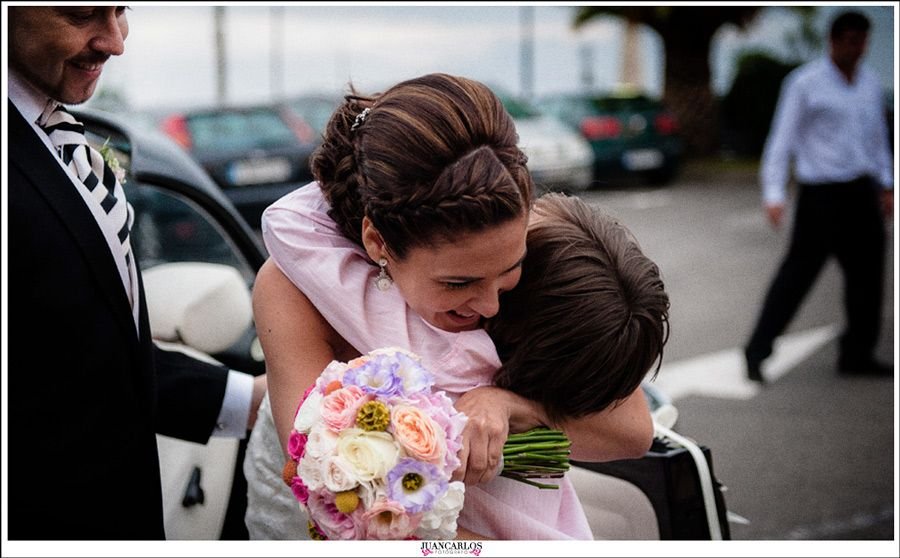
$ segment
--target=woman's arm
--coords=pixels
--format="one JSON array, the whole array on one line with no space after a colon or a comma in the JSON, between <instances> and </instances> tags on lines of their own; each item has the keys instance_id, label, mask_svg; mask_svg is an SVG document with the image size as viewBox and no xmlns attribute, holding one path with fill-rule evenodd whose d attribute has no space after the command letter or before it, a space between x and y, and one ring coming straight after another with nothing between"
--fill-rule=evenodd
<instances>
[{"instance_id":1,"label":"woman's arm","mask_svg":"<svg viewBox=\"0 0 900 558\"><path fill-rule=\"evenodd\" d=\"M654 433L654 426L647 402L642 389L639 387L617 405L579 419L569 420L560 426L572 442L571 459L588 462L599 462L643 457L651 446Z\"/></svg>"},{"instance_id":2,"label":"woman's arm","mask_svg":"<svg viewBox=\"0 0 900 558\"><path fill-rule=\"evenodd\" d=\"M316 380L327 365L334 359L344 360L356 355L350 353L346 345L299 290L283 274L269 259L258 272L253 292L253 308L257 331L265 355L269 396L274 420L282 448L286 449L296 410L302 395Z\"/></svg>"}]
</instances>

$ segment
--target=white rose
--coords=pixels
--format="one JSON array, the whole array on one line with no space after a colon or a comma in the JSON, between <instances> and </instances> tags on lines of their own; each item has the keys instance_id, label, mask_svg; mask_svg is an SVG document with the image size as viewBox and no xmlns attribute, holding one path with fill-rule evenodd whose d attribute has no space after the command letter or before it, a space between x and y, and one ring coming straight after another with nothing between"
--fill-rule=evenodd
<instances>
[{"instance_id":1,"label":"white rose","mask_svg":"<svg viewBox=\"0 0 900 558\"><path fill-rule=\"evenodd\" d=\"M322 473L322 465L321 461L306 454L299 461L297 469L297 474L301 479L306 487L311 491L316 491L322 488L324 485Z\"/></svg>"},{"instance_id":2,"label":"white rose","mask_svg":"<svg viewBox=\"0 0 900 558\"><path fill-rule=\"evenodd\" d=\"M436 501L432 509L425 512L415 533L418 538L424 540L446 540L455 538L457 529L457 520L464 503L465 486L463 482L455 481L448 484L448 489L440 499Z\"/></svg>"},{"instance_id":3,"label":"white rose","mask_svg":"<svg viewBox=\"0 0 900 558\"><path fill-rule=\"evenodd\" d=\"M315 389L309 393L306 399L302 404L295 417L294 422L294 429L302 433L308 433L314 424L320 420L320 409L323 396L318 390Z\"/></svg>"},{"instance_id":4,"label":"white rose","mask_svg":"<svg viewBox=\"0 0 900 558\"><path fill-rule=\"evenodd\" d=\"M348 463L342 457L334 455L326 458L322 463L322 473L324 484L331 492L340 492L350 490L354 488L359 484L359 480Z\"/></svg>"},{"instance_id":5,"label":"white rose","mask_svg":"<svg viewBox=\"0 0 900 558\"><path fill-rule=\"evenodd\" d=\"M338 455L344 458L360 481L369 481L383 477L398 463L400 452L399 447L394 441L391 435L385 432L367 432L358 428L349 428L339 433L336 451Z\"/></svg>"},{"instance_id":6,"label":"white rose","mask_svg":"<svg viewBox=\"0 0 900 558\"><path fill-rule=\"evenodd\" d=\"M323 423L320 422L315 424L309 432L307 442L305 448L305 454L320 460L334 453L337 443L338 438L336 434L330 431Z\"/></svg>"},{"instance_id":7,"label":"white rose","mask_svg":"<svg viewBox=\"0 0 900 558\"><path fill-rule=\"evenodd\" d=\"M365 510L371 508L378 499L387 499L387 492L386 487L382 479L376 479L369 482L360 482L357 492Z\"/></svg>"},{"instance_id":8,"label":"white rose","mask_svg":"<svg viewBox=\"0 0 900 558\"><path fill-rule=\"evenodd\" d=\"M324 388L331 382L335 380L341 381L345 372L348 368L348 364L334 360L329 363L317 379L316 385L319 391L324 391Z\"/></svg>"}]
</instances>

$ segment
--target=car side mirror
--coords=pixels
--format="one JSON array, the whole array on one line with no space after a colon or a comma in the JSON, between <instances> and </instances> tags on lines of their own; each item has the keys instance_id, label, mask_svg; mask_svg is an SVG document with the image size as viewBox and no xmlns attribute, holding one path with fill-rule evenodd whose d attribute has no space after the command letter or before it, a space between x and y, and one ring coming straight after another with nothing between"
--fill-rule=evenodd
<instances>
[{"instance_id":1,"label":"car side mirror","mask_svg":"<svg viewBox=\"0 0 900 558\"><path fill-rule=\"evenodd\" d=\"M152 337L157 340L182 344L210 355L214 355L227 349L238 341L252 323L252 303L249 289L238 271L230 266L210 263L190 262L178 262L159 265L142 272L148 306Z\"/></svg>"}]
</instances>

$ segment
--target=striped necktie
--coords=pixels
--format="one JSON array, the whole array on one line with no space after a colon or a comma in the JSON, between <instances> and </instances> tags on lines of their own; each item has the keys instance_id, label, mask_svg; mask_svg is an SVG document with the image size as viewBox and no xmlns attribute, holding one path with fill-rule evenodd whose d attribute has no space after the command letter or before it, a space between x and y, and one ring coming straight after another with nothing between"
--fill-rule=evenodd
<instances>
[{"instance_id":1,"label":"striped necktie","mask_svg":"<svg viewBox=\"0 0 900 558\"><path fill-rule=\"evenodd\" d=\"M84 134L84 125L76 120L62 105L51 103L38 120L38 124L47 134L65 166L72 170L102 208L110 219L124 252L127 268L131 268L131 249L129 234L134 218L133 209L125 198L124 191L115 174L98 151L89 145Z\"/></svg>"}]
</instances>

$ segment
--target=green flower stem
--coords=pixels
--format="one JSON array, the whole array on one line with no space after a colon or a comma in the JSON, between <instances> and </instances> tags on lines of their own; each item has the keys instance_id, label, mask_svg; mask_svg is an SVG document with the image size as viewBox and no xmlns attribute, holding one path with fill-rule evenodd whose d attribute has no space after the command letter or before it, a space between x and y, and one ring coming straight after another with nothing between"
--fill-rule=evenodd
<instances>
[{"instance_id":1,"label":"green flower stem","mask_svg":"<svg viewBox=\"0 0 900 558\"><path fill-rule=\"evenodd\" d=\"M539 466L514 466L507 468L505 466L504 471L520 474L524 474L538 476L545 474L563 474L569 470L568 468L542 468Z\"/></svg>"},{"instance_id":2,"label":"green flower stem","mask_svg":"<svg viewBox=\"0 0 900 558\"><path fill-rule=\"evenodd\" d=\"M523 433L521 434L514 434L509 436L507 442L508 444L513 443L524 443L550 441L557 442L568 442L568 439L563 434L539 434Z\"/></svg>"},{"instance_id":3,"label":"green flower stem","mask_svg":"<svg viewBox=\"0 0 900 558\"><path fill-rule=\"evenodd\" d=\"M563 432L544 428L537 428L529 431L510 435L503 449L504 466L500 475L521 482L543 489L558 489L557 485L537 482L530 479L562 478L569 469L569 458L571 443Z\"/></svg>"},{"instance_id":4,"label":"green flower stem","mask_svg":"<svg viewBox=\"0 0 900 558\"><path fill-rule=\"evenodd\" d=\"M554 451L565 450L569 449L570 444L566 444L543 442L545 443L535 443L509 446L508 444L504 448L504 454L510 454L526 452L547 450Z\"/></svg>"},{"instance_id":5,"label":"green flower stem","mask_svg":"<svg viewBox=\"0 0 900 558\"><path fill-rule=\"evenodd\" d=\"M525 451L510 453L504 453L504 459L520 457L526 458L547 459L568 459L569 453L568 451L560 452L539 452L529 451Z\"/></svg>"}]
</instances>

